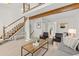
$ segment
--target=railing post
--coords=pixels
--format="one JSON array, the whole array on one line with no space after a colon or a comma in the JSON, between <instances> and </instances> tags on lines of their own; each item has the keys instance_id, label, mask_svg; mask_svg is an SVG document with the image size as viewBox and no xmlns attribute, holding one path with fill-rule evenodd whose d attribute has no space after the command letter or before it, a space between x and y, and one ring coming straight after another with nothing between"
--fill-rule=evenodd
<instances>
[{"instance_id":1,"label":"railing post","mask_svg":"<svg viewBox=\"0 0 79 59\"><path fill-rule=\"evenodd\" d=\"M3 26L3 40L5 40L5 26Z\"/></svg>"},{"instance_id":2,"label":"railing post","mask_svg":"<svg viewBox=\"0 0 79 59\"><path fill-rule=\"evenodd\" d=\"M25 7L25 3L23 3L23 13L27 12L26 11ZM24 24L26 21L26 17L24 15Z\"/></svg>"},{"instance_id":3,"label":"railing post","mask_svg":"<svg viewBox=\"0 0 79 59\"><path fill-rule=\"evenodd\" d=\"M26 11L25 7L25 3L23 3L23 13L27 12Z\"/></svg>"}]
</instances>

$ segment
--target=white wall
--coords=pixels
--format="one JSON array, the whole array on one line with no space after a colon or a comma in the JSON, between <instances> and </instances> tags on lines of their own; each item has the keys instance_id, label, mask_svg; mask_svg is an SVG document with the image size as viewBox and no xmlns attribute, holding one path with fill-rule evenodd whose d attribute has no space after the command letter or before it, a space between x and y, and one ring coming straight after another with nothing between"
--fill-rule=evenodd
<instances>
[{"instance_id":1,"label":"white wall","mask_svg":"<svg viewBox=\"0 0 79 59\"><path fill-rule=\"evenodd\" d=\"M43 31L42 28L43 27L42 24L43 26L42 19L43 18L36 18L38 19L31 20L31 33L34 29L33 37L39 37L39 34L40 36ZM40 23L40 28L37 28L38 23Z\"/></svg>"},{"instance_id":2,"label":"white wall","mask_svg":"<svg viewBox=\"0 0 79 59\"><path fill-rule=\"evenodd\" d=\"M3 19L1 20L4 24L5 25L9 24L14 21L15 21L17 17L19 17L22 13L21 8L22 10L22 4L14 3L12 4L0 4L0 17L1 15L0 19Z\"/></svg>"}]
</instances>

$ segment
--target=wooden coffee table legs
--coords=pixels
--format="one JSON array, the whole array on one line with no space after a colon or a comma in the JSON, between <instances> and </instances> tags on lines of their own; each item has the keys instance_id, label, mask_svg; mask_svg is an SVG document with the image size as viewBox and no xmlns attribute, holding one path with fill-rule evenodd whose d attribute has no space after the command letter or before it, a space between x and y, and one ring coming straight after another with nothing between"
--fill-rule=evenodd
<instances>
[{"instance_id":1,"label":"wooden coffee table legs","mask_svg":"<svg viewBox=\"0 0 79 59\"><path fill-rule=\"evenodd\" d=\"M24 55L23 54L23 50L25 50L22 46L21 49L21 56L25 56L31 53L28 51L28 53ZM27 50L26 49L26 51L27 51ZM33 54L32 55L33 57Z\"/></svg>"}]
</instances>

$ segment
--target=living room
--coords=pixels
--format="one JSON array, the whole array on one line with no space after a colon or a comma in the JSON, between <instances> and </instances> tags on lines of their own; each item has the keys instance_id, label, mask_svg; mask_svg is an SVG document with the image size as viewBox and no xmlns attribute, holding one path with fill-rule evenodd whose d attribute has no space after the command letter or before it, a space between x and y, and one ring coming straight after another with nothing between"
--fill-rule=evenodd
<instances>
[{"instance_id":1,"label":"living room","mask_svg":"<svg viewBox=\"0 0 79 59\"><path fill-rule=\"evenodd\" d=\"M79 23L77 22L79 22L78 18L79 14L79 0L0 0L0 58L3 59L78 59L79 53L79 35L79 26L78 28ZM34 6L36 7L33 9L29 9ZM31 7L30 5L31 3ZM36 6L37 5L39 6ZM44 46L45 45L47 46Z\"/></svg>"},{"instance_id":2,"label":"living room","mask_svg":"<svg viewBox=\"0 0 79 59\"><path fill-rule=\"evenodd\" d=\"M39 51L34 56L39 56L42 55L42 53L43 51L40 50L41 47L42 47L46 49L45 53L43 54L44 56L72 56L78 54L79 52L78 49L79 47L78 47L78 44L79 42L78 42L78 35L79 35L79 31L78 30L79 30L79 28L78 25L79 23L78 23L79 9L78 9L79 7L78 6L79 6L79 4L78 3L76 4L76 3L60 3L58 4L57 2L56 4L45 4L44 6L40 7L41 8L34 11L31 10L32 12L29 13L28 11L29 15L27 13L20 15L19 14L21 14L21 12L17 12L20 11L21 7L19 7L19 9L15 9L16 8L19 6L19 4L12 4L12 6L14 6L13 8L11 6L9 6L9 3L8 6L5 6L10 8L11 7L9 14L8 15L6 14L8 16L8 18L6 17L6 18L3 17L2 19L4 19L4 20L1 20L2 22L1 23L3 23L3 25L7 23L8 24L9 22L14 21L15 18L13 19L12 18L9 18L9 17L11 17L10 13L15 10L17 13L15 13L13 12L12 16L15 15L17 16L18 15L18 17L17 18L23 15L27 16L27 19L25 24L25 27L23 27L19 32L18 31L16 35L12 36L12 38L11 38L12 40L6 43L5 43L0 46L0 55L6 55L6 56L10 56L11 55L11 56L21 56L22 55L22 56L25 55L23 54L23 51L22 51L23 49L29 50L28 53L29 51L32 51L32 52L29 53L32 53L32 56L33 56L34 52L36 52L38 49L39 48ZM27 44L26 43L27 41L29 42L30 41L30 42L34 40L35 42L33 43L33 45L31 45L32 46L32 48L26 48L26 47L30 47L30 46L27 46ZM22 37L19 34L21 34L22 31L23 31L23 35L22 36L25 36L25 38L21 38L21 40L17 40L20 39L19 37ZM42 39L44 39L45 40L45 42L42 42L42 43L36 42ZM43 45L49 44L47 46L50 46L48 48L43 47ZM72 39L71 41L67 40L68 38L67 36L69 36L69 39ZM22 45L26 44L26 47L23 46ZM8 19L12 19L12 20L9 21ZM15 5L18 5L18 6L15 7ZM64 41L64 44L61 42ZM45 37L43 35L47 35ZM57 36L61 36L58 38ZM66 45L63 47L62 45ZM33 49L33 51L29 49ZM5 12L4 12L4 15L5 15ZM28 17L30 15L31 17ZM42 16L39 16L39 15L42 15ZM76 48L77 48L77 51L76 51ZM2 10L3 11L6 9ZM10 28L13 27L11 26ZM25 51L24 53L27 52ZM9 11L9 9L7 9ZM55 12L57 10L57 12ZM60 10L62 10L61 12ZM47 12L49 12L48 14ZM40 12L41 14L39 14ZM7 20L5 21L5 19ZM32 35L30 36L30 34ZM18 37L18 39L16 37ZM50 43L48 44L48 42ZM8 52L8 50L10 51ZM0 15L3 16L3 15ZM22 22L22 21L19 21ZM22 50L19 50L22 49ZM72 6L74 6L72 7ZM14 10L13 9L14 8ZM65 9L65 8L67 8ZM54 10L54 9L56 9ZM50 11L52 11L50 12ZM42 13L42 12L44 12ZM31 19L29 20L29 19ZM21 26L19 25L19 26ZM31 26L29 27L29 26ZM18 33L20 33L18 34ZM45 33L43 34L43 33ZM56 34L58 34L56 35ZM72 37L70 38L70 37ZM48 40L46 41L46 40ZM72 43L72 42L74 42ZM4 5L3 5L4 6ZM63 8L64 7L64 8ZM7 13L7 12L6 12ZM36 14L35 14L36 13ZM46 13L47 13L47 14ZM24 16L23 16L24 17ZM5 22L4 21L5 21ZM10 25L9 25L10 26ZM17 27L18 27L18 26ZM8 29L9 30L9 29ZM10 34L10 33L9 33ZM32 33L32 34L31 33ZM63 37L62 36L63 36ZM66 36L66 37L65 37ZM74 39L74 40L73 40ZM67 46L67 47L66 46ZM65 48L64 48L65 47ZM34 48L34 49L33 49ZM36 49L35 48L36 48ZM34 49L35 49L35 50ZM53 52L53 53L52 52ZM61 54L60 54L61 53Z\"/></svg>"}]
</instances>

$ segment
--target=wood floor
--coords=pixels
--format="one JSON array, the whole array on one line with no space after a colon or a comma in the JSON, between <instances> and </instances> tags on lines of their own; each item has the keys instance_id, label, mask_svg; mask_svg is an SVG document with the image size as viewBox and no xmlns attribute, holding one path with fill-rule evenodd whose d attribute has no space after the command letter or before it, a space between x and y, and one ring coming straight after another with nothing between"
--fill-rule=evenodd
<instances>
[{"instance_id":1,"label":"wood floor","mask_svg":"<svg viewBox=\"0 0 79 59\"><path fill-rule=\"evenodd\" d=\"M18 39L20 40L16 40L8 42L2 45L0 45L0 56L21 56L21 46L26 43L28 43L24 40L26 39ZM67 56L68 54L60 51L59 49L58 51L58 44L56 43L55 42L53 46L51 43L51 40L49 44L49 49L48 50L44 56ZM42 50L37 51L35 54L35 56L41 56L44 51L45 50L40 49ZM29 54L29 56L30 56L30 55Z\"/></svg>"}]
</instances>

